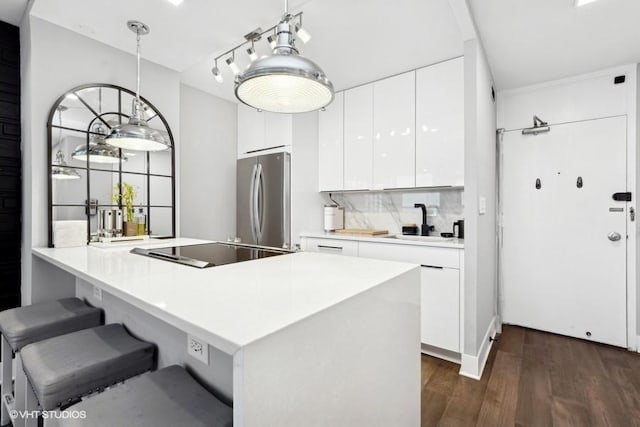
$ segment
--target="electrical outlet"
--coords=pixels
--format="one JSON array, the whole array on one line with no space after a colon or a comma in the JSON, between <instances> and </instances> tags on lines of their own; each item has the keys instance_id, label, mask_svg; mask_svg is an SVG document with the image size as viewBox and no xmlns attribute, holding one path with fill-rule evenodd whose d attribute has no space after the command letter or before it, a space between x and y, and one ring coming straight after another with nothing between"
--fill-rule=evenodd
<instances>
[{"instance_id":1,"label":"electrical outlet","mask_svg":"<svg viewBox=\"0 0 640 427\"><path fill-rule=\"evenodd\" d=\"M208 355L208 344L201 340L195 337L188 335L187 340L187 348L188 354L197 359L203 363L207 365L209 364Z\"/></svg>"},{"instance_id":2,"label":"electrical outlet","mask_svg":"<svg viewBox=\"0 0 640 427\"><path fill-rule=\"evenodd\" d=\"M102 289L96 286L94 286L93 289L93 294L94 298L98 300L98 301L102 301Z\"/></svg>"}]
</instances>

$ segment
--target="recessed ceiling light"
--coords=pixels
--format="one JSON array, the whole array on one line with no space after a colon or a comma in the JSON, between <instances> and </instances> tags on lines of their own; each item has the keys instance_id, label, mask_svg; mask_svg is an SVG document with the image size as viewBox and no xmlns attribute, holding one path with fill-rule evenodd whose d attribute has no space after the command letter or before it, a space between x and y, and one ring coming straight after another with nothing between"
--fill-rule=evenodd
<instances>
[{"instance_id":1,"label":"recessed ceiling light","mask_svg":"<svg viewBox=\"0 0 640 427\"><path fill-rule=\"evenodd\" d=\"M580 7L596 1L598 0L575 0L575 8Z\"/></svg>"},{"instance_id":2,"label":"recessed ceiling light","mask_svg":"<svg viewBox=\"0 0 640 427\"><path fill-rule=\"evenodd\" d=\"M176 6L178 6L184 1L182 0L167 0L171 3Z\"/></svg>"}]
</instances>

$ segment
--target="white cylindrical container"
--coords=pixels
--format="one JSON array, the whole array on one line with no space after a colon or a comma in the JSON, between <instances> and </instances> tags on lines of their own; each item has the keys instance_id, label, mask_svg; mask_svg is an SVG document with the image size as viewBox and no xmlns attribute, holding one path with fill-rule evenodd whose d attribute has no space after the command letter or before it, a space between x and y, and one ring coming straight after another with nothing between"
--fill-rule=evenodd
<instances>
[{"instance_id":1,"label":"white cylindrical container","mask_svg":"<svg viewBox=\"0 0 640 427\"><path fill-rule=\"evenodd\" d=\"M339 230L344 228L344 209L342 206L332 205L325 205L324 210L324 231L332 231Z\"/></svg>"}]
</instances>

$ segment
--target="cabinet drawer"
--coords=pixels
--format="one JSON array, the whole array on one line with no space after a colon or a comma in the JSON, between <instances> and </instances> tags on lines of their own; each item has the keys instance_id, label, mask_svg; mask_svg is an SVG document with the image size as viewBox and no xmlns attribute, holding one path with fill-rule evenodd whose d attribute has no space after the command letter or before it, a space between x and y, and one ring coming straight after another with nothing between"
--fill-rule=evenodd
<instances>
[{"instance_id":1,"label":"cabinet drawer","mask_svg":"<svg viewBox=\"0 0 640 427\"><path fill-rule=\"evenodd\" d=\"M358 241L332 239L310 238L305 238L303 248L307 251L328 253L352 256L358 256L358 245L359 247Z\"/></svg>"},{"instance_id":2,"label":"cabinet drawer","mask_svg":"<svg viewBox=\"0 0 640 427\"><path fill-rule=\"evenodd\" d=\"M387 260L419 264L428 266L443 267L456 269L460 269L459 253L459 249L396 244L364 242L359 242L358 255L362 257Z\"/></svg>"},{"instance_id":3,"label":"cabinet drawer","mask_svg":"<svg viewBox=\"0 0 640 427\"><path fill-rule=\"evenodd\" d=\"M444 268L422 267L421 272L421 341L426 344L455 352L460 352L460 301L459 270Z\"/></svg>"}]
</instances>

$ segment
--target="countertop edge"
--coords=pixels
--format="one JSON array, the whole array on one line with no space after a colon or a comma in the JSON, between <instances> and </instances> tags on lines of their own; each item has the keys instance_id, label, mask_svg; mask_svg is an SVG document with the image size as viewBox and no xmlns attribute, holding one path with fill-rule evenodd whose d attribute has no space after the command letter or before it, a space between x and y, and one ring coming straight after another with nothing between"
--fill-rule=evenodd
<instances>
[{"instance_id":1,"label":"countertop edge","mask_svg":"<svg viewBox=\"0 0 640 427\"><path fill-rule=\"evenodd\" d=\"M383 237L390 235L372 236L365 236L350 234L340 234L329 232L302 232L298 235L302 238L320 238L357 241L402 245L416 246L437 247L453 249L464 249L464 244L457 241L434 242L430 242L406 240Z\"/></svg>"}]
</instances>

